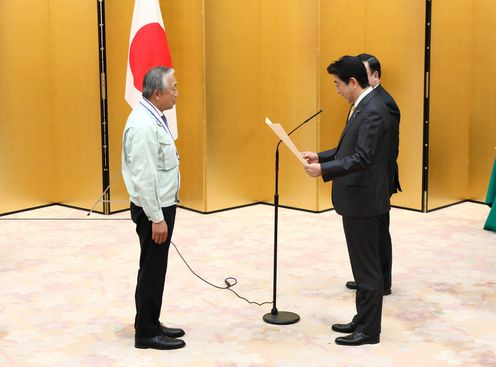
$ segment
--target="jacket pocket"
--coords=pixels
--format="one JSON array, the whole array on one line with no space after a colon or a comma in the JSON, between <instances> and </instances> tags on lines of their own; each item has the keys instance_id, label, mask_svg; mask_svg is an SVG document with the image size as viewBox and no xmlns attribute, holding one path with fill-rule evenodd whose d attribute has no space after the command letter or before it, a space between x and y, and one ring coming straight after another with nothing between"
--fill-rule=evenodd
<instances>
[{"instance_id":1,"label":"jacket pocket","mask_svg":"<svg viewBox=\"0 0 496 367\"><path fill-rule=\"evenodd\" d=\"M371 174L368 172L361 171L363 172L357 172L343 177L343 184L348 187L367 187L373 182L373 178Z\"/></svg>"},{"instance_id":2,"label":"jacket pocket","mask_svg":"<svg viewBox=\"0 0 496 367\"><path fill-rule=\"evenodd\" d=\"M158 141L160 146L158 159L158 163L157 170L169 170L175 168L178 164L178 160L177 158L175 145L170 137L165 134L158 135Z\"/></svg>"}]
</instances>

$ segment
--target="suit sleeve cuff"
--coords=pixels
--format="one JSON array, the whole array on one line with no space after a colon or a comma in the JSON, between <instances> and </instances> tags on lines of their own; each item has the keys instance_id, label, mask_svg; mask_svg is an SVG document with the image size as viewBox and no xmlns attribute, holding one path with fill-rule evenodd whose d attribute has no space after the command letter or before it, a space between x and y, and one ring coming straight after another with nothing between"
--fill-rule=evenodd
<instances>
[{"instance_id":1,"label":"suit sleeve cuff","mask_svg":"<svg viewBox=\"0 0 496 367\"><path fill-rule=\"evenodd\" d=\"M332 176L329 172L329 167L331 162L324 162L320 164L322 165L321 166L322 178L324 182L328 182L328 181L332 180Z\"/></svg>"}]
</instances>

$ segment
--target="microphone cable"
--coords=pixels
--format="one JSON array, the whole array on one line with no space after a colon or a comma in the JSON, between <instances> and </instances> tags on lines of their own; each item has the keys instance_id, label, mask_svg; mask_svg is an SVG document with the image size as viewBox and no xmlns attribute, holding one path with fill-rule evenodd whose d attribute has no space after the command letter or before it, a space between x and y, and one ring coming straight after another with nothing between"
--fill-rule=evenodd
<instances>
[{"instance_id":1,"label":"microphone cable","mask_svg":"<svg viewBox=\"0 0 496 367\"><path fill-rule=\"evenodd\" d=\"M234 290L231 288L237 284L237 279L233 277L228 277L224 279L225 286L219 286L212 283L208 281L196 273L191 267L185 259L181 253L176 245L171 241L170 243L172 244L182 260L190 271L193 274L202 281L207 284L215 288L223 290L228 290L235 294L239 298L245 301L250 304L254 304L260 306L267 304L272 304L272 301L262 302L260 303L255 301L251 301L248 299L240 295Z\"/></svg>"}]
</instances>

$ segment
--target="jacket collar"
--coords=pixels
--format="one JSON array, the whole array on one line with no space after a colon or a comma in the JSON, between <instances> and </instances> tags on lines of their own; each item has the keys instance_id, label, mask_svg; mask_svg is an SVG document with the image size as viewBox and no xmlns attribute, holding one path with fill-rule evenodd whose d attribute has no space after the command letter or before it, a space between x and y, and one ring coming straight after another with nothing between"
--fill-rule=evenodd
<instances>
[{"instance_id":1,"label":"jacket collar","mask_svg":"<svg viewBox=\"0 0 496 367\"><path fill-rule=\"evenodd\" d=\"M376 93L373 89L372 91L365 96L359 103L353 114L349 120L348 120L342 133L338 143L337 150L339 150L339 148L343 139L347 132L360 115L361 111L369 102L369 101L375 97Z\"/></svg>"},{"instance_id":2,"label":"jacket collar","mask_svg":"<svg viewBox=\"0 0 496 367\"><path fill-rule=\"evenodd\" d=\"M376 92L373 88L363 99L359 101L358 105L356 106L355 111L352 117L351 119L350 117L350 123L351 121L351 120L356 118L364 107L373 97Z\"/></svg>"}]
</instances>

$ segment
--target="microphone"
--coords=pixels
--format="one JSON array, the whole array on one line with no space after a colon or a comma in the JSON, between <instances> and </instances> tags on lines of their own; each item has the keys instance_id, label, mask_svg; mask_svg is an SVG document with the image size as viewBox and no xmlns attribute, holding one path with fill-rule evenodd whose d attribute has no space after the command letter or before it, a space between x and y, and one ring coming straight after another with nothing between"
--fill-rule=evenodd
<instances>
[{"instance_id":1,"label":"microphone","mask_svg":"<svg viewBox=\"0 0 496 367\"><path fill-rule=\"evenodd\" d=\"M318 115L323 112L323 109L320 110L312 115L304 121L301 123L295 128L290 132L288 133L288 137L289 136L294 132L300 128L302 126L311 120ZM276 150L280 149L279 148L279 146L282 141L283 140L279 140Z\"/></svg>"},{"instance_id":2,"label":"microphone","mask_svg":"<svg viewBox=\"0 0 496 367\"><path fill-rule=\"evenodd\" d=\"M275 181L274 204L275 215L274 216L274 250L273 281L273 299L272 303L273 307L270 313L265 314L263 317L264 321L271 324L282 325L292 324L300 320L300 316L295 313L285 311L279 312L276 305L277 291L277 264L278 230L278 218L279 198L278 187L279 179L278 175L279 169L279 147L282 140L279 140L275 154ZM322 109L315 113L300 124L289 133L288 136L290 135L306 123L321 113L324 110Z\"/></svg>"}]
</instances>

